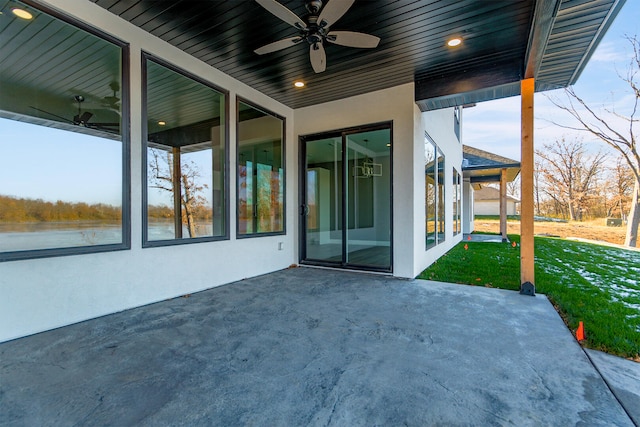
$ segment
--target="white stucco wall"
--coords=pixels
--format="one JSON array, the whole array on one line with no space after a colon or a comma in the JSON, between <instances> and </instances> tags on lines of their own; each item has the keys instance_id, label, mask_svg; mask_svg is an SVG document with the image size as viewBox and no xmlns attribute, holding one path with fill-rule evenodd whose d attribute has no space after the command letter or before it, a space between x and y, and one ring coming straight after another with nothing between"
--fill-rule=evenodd
<instances>
[{"instance_id":1,"label":"white stucco wall","mask_svg":"<svg viewBox=\"0 0 640 427\"><path fill-rule=\"evenodd\" d=\"M414 204L414 183L412 169L406 166L413 163L414 149L414 84L407 84L398 87L295 110L294 117L296 135L305 135L389 121L393 121L393 239L394 245L393 258L393 274L402 277L414 277L412 243L415 238L412 227L415 211L411 208Z\"/></svg>"},{"instance_id":2,"label":"white stucco wall","mask_svg":"<svg viewBox=\"0 0 640 427\"><path fill-rule=\"evenodd\" d=\"M454 116L453 107L421 113L420 117L420 126L416 126L416 130L422 129L421 134L415 136L416 140L416 157L420 151L419 163L417 158L414 165L416 186L415 197L418 202L415 207L417 220L414 225L416 236L421 235L421 238L416 237L414 256L415 254L414 276L416 276L455 245L462 240L462 233L453 236L453 167L462 174L462 144L454 133ZM427 131L443 153L445 158L445 216L446 220L445 227L445 240L434 247L425 250L425 207L424 203L425 195L424 150L424 131ZM461 222L465 205L465 200L462 196Z\"/></svg>"},{"instance_id":3,"label":"white stucco wall","mask_svg":"<svg viewBox=\"0 0 640 427\"><path fill-rule=\"evenodd\" d=\"M46 4L74 18L89 24L130 44L131 114L131 250L103 253L6 262L0 263L0 342L137 306L174 297L287 267L297 261L295 237L296 152L297 141L293 131L293 111L285 106L199 61L86 0L50 0ZM142 197L140 185L142 173L141 158L141 49L230 91L230 118L235 117L235 96L239 95L286 118L286 235L235 240L236 219L235 196L229 199L231 240L142 249ZM232 121L229 131L229 159L236 159L236 128ZM230 195L236 195L235 166L230 167ZM278 250L278 242L283 242L283 250Z\"/></svg>"},{"instance_id":4,"label":"white stucco wall","mask_svg":"<svg viewBox=\"0 0 640 427\"><path fill-rule=\"evenodd\" d=\"M474 232L474 190L468 179L463 180L463 199L462 220L463 222L462 227L463 233L468 234Z\"/></svg>"}]
</instances>

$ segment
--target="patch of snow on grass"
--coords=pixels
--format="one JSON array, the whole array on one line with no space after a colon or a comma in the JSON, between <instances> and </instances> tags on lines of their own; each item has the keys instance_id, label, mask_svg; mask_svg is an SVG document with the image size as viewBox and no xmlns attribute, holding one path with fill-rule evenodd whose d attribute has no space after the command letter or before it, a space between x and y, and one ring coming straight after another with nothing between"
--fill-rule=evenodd
<instances>
[{"instance_id":1,"label":"patch of snow on grass","mask_svg":"<svg viewBox=\"0 0 640 427\"><path fill-rule=\"evenodd\" d=\"M637 288L638 284L636 280L630 279L621 275L614 275L617 277L603 277L599 274L593 272L589 270L590 265L570 265L566 263L567 268L571 268L582 277L590 283L600 289L608 291L611 296L611 301L621 303L626 307L640 312L640 289Z\"/></svg>"}]
</instances>

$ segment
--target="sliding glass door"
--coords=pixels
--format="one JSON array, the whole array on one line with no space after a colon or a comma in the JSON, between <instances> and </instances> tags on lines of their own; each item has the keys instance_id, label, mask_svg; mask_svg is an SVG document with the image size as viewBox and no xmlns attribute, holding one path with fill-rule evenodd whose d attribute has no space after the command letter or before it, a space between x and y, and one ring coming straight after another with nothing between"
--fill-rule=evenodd
<instances>
[{"instance_id":1,"label":"sliding glass door","mask_svg":"<svg viewBox=\"0 0 640 427\"><path fill-rule=\"evenodd\" d=\"M368 128L321 134L302 138L301 161L302 176L301 181L301 263L384 271L392 271L391 218L391 125L385 125Z\"/></svg>"}]
</instances>

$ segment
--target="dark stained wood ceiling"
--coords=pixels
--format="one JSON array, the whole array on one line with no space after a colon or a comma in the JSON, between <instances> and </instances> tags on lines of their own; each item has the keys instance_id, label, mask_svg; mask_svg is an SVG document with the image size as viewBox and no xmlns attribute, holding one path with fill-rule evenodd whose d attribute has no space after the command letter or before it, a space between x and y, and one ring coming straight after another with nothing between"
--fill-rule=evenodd
<instances>
[{"instance_id":1,"label":"dark stained wood ceiling","mask_svg":"<svg viewBox=\"0 0 640 427\"><path fill-rule=\"evenodd\" d=\"M448 74L461 65L490 64L499 58L520 69L527 46L533 4L533 0L455 0L421 1L409 0L387 1L357 1L345 15L331 27L335 30L348 30L369 33L382 38L377 49L359 49L327 44L327 71L315 75L310 65L307 45L294 46L285 50L261 56L254 53L254 49L271 42L295 35L295 29L277 19L254 1L122 0L92 0L97 4L200 59L293 108L302 107L414 81L415 77ZM303 0L282 0L281 3L300 16L307 14ZM446 48L446 40L453 35L464 37L464 44L456 49ZM308 85L304 90L295 90L291 84L297 79L303 79Z\"/></svg>"},{"instance_id":2,"label":"dark stained wood ceiling","mask_svg":"<svg viewBox=\"0 0 640 427\"><path fill-rule=\"evenodd\" d=\"M382 38L376 49L357 49L327 43L327 70L319 74L314 73L309 62L308 46L302 44L262 56L254 53L255 48L294 35L296 31L251 0L89 0L218 69L293 108L299 108L411 82L416 83L416 101L422 110L458 105L517 94L519 90L518 81L533 69L540 90L573 84L607 27L625 0L358 0L330 29L365 32ZM306 14L304 0L278 0L301 17ZM448 49L445 42L452 36L463 37L462 46ZM302 90L293 88L293 81L301 79L308 85Z\"/></svg>"}]
</instances>

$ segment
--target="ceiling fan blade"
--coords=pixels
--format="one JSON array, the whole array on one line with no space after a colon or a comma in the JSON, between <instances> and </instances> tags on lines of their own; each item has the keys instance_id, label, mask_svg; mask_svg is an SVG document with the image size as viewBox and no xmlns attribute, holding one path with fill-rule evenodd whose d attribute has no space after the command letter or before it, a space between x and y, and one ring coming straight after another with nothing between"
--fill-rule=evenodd
<instances>
[{"instance_id":1,"label":"ceiling fan blade","mask_svg":"<svg viewBox=\"0 0 640 427\"><path fill-rule=\"evenodd\" d=\"M321 11L317 22L320 27L328 28L344 15L347 11L353 4L355 0L329 0Z\"/></svg>"},{"instance_id":2,"label":"ceiling fan blade","mask_svg":"<svg viewBox=\"0 0 640 427\"><path fill-rule=\"evenodd\" d=\"M346 31L332 31L327 34L326 40L332 43L339 45L358 48L373 48L377 47L380 41L380 38L372 35L358 32Z\"/></svg>"},{"instance_id":3,"label":"ceiling fan blade","mask_svg":"<svg viewBox=\"0 0 640 427\"><path fill-rule=\"evenodd\" d=\"M97 126L102 127L119 127L121 123L117 122L97 122L95 123L89 123L89 125Z\"/></svg>"},{"instance_id":4,"label":"ceiling fan blade","mask_svg":"<svg viewBox=\"0 0 640 427\"><path fill-rule=\"evenodd\" d=\"M320 73L326 70L326 55L325 50L322 43L318 42L310 46L310 61L313 69L315 73Z\"/></svg>"},{"instance_id":5,"label":"ceiling fan blade","mask_svg":"<svg viewBox=\"0 0 640 427\"><path fill-rule=\"evenodd\" d=\"M73 121L72 121L67 118L54 114L45 110L40 109L36 107L30 106L30 108L57 118L64 121L65 122L69 123L73 123Z\"/></svg>"},{"instance_id":6,"label":"ceiling fan blade","mask_svg":"<svg viewBox=\"0 0 640 427\"><path fill-rule=\"evenodd\" d=\"M255 1L265 9L283 21L299 29L306 29L307 25L297 15L281 4L275 0L257 0Z\"/></svg>"},{"instance_id":7,"label":"ceiling fan blade","mask_svg":"<svg viewBox=\"0 0 640 427\"><path fill-rule=\"evenodd\" d=\"M87 111L81 114L78 121L81 123L86 123L93 117L93 113L91 113Z\"/></svg>"},{"instance_id":8,"label":"ceiling fan blade","mask_svg":"<svg viewBox=\"0 0 640 427\"><path fill-rule=\"evenodd\" d=\"M266 45L259 48L254 51L257 54L261 55L284 49L297 44L303 40L301 37L297 36L277 41Z\"/></svg>"}]
</instances>

